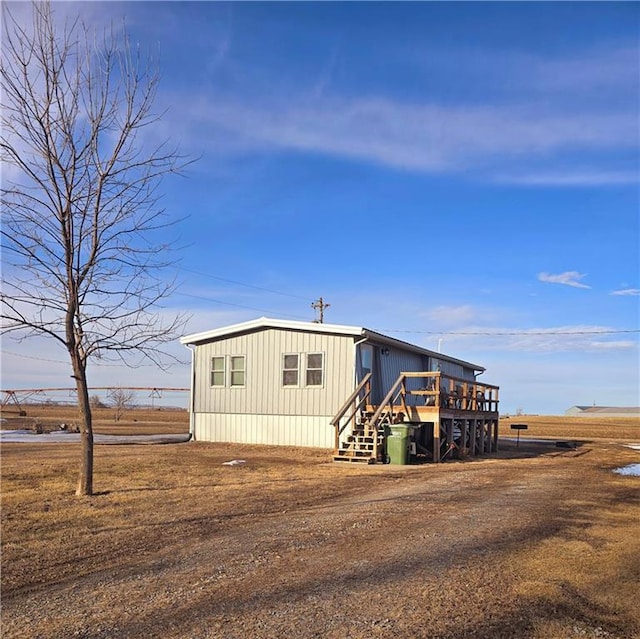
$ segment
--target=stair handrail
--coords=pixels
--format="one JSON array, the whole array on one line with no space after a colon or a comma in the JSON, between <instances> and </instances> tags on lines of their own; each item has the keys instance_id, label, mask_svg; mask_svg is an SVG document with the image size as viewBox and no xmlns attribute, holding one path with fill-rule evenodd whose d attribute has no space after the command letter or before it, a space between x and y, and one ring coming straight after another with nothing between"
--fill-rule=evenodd
<instances>
[{"instance_id":1,"label":"stair handrail","mask_svg":"<svg viewBox=\"0 0 640 639\"><path fill-rule=\"evenodd\" d=\"M366 401L370 395L371 389L369 384L372 374L371 371L365 375L356 388L344 403L330 422L330 425L335 428L336 436L336 448L339 448L339 437L349 423L354 420L356 413ZM366 387L367 389L363 397L355 405L353 413L349 417L342 428L340 428L340 422L347 412L351 407L360 394Z\"/></svg>"},{"instance_id":2,"label":"stair handrail","mask_svg":"<svg viewBox=\"0 0 640 639\"><path fill-rule=\"evenodd\" d=\"M368 372L363 378L356 388L344 403L333 418L330 423L332 426L336 426L345 414L353 402L369 381L371 377L371 372Z\"/></svg>"},{"instance_id":3,"label":"stair handrail","mask_svg":"<svg viewBox=\"0 0 640 639\"><path fill-rule=\"evenodd\" d=\"M386 406L390 405L393 410L393 399L398 388L403 386L406 378L405 373L401 373L396 381L382 401L371 418L369 422L372 428L377 429L378 423L382 414L384 411Z\"/></svg>"}]
</instances>

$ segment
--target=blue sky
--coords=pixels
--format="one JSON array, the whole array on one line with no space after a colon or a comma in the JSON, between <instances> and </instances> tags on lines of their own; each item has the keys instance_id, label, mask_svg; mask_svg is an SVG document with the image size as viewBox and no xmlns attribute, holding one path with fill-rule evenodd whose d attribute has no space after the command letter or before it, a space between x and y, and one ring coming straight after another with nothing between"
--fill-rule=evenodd
<instances>
[{"instance_id":1,"label":"blue sky","mask_svg":"<svg viewBox=\"0 0 640 639\"><path fill-rule=\"evenodd\" d=\"M168 111L152 134L177 141L183 152L198 158L183 177L165 180L163 205L177 218L188 216L179 228L182 245L179 292L167 302L166 312L187 310L192 316L185 332L190 333L264 316L313 320L311 302L321 296L331 304L324 321L363 326L436 350L484 365L486 381L500 385L504 412L560 413L573 404L640 405L638 336L640 288L639 225L640 4L628 2L319 3L97 2L55 4L61 16L78 12L96 29L125 17L132 40L159 57L162 76L157 106ZM64 353L56 345L39 342L17 344L3 340L2 388L68 385ZM175 365L165 374L150 367L134 370L102 365L90 371L92 385L189 386L188 366Z\"/></svg>"}]
</instances>

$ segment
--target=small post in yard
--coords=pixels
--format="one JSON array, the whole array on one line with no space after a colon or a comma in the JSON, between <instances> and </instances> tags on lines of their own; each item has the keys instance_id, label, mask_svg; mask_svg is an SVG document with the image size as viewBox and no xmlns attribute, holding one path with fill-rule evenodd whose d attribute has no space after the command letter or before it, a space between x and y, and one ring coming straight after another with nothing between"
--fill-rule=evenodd
<instances>
[{"instance_id":1,"label":"small post in yard","mask_svg":"<svg viewBox=\"0 0 640 639\"><path fill-rule=\"evenodd\" d=\"M520 431L523 430L527 430L529 425L525 424L511 424L511 426L510 426L512 430L517 430L517 443L516 447L519 448Z\"/></svg>"}]
</instances>

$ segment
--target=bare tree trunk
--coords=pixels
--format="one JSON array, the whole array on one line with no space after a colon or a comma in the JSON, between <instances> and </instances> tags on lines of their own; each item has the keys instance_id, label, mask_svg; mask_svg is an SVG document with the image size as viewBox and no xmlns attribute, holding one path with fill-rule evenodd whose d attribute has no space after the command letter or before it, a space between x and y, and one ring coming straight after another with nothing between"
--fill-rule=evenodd
<instances>
[{"instance_id":1,"label":"bare tree trunk","mask_svg":"<svg viewBox=\"0 0 640 639\"><path fill-rule=\"evenodd\" d=\"M94 441L92 423L92 414L90 406L89 395L86 376L84 368L81 366L76 377L76 384L80 417L80 427L82 447L80 470L76 492L77 496L89 496L93 494L93 464L94 458L93 451Z\"/></svg>"}]
</instances>

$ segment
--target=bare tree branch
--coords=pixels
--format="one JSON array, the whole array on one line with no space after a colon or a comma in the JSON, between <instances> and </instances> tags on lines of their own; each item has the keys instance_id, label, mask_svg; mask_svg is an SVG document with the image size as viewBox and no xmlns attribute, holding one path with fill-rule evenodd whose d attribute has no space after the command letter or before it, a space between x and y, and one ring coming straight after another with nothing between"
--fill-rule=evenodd
<instances>
[{"instance_id":1,"label":"bare tree branch","mask_svg":"<svg viewBox=\"0 0 640 639\"><path fill-rule=\"evenodd\" d=\"M159 183L168 174L179 173L189 163L165 139L153 145L147 134L160 117L152 111L158 88L158 71L129 41L125 29L118 33L111 29L97 36L78 20L58 27L49 2L34 2L32 29L18 23L5 5L0 76L2 92L2 129L0 151L5 177L2 187L3 215L2 226L3 282L1 298L1 331L25 337L42 334L63 343L69 354L82 417L83 465L77 494L92 494L93 441L91 408L87 388L87 367L91 358L113 358L133 366L145 359L161 367L168 362L162 346L174 340L187 318L180 316L166 317L159 312L163 300L174 291L175 281L164 274L174 263L171 257L173 244L163 239L175 223L159 205Z\"/></svg>"}]
</instances>

